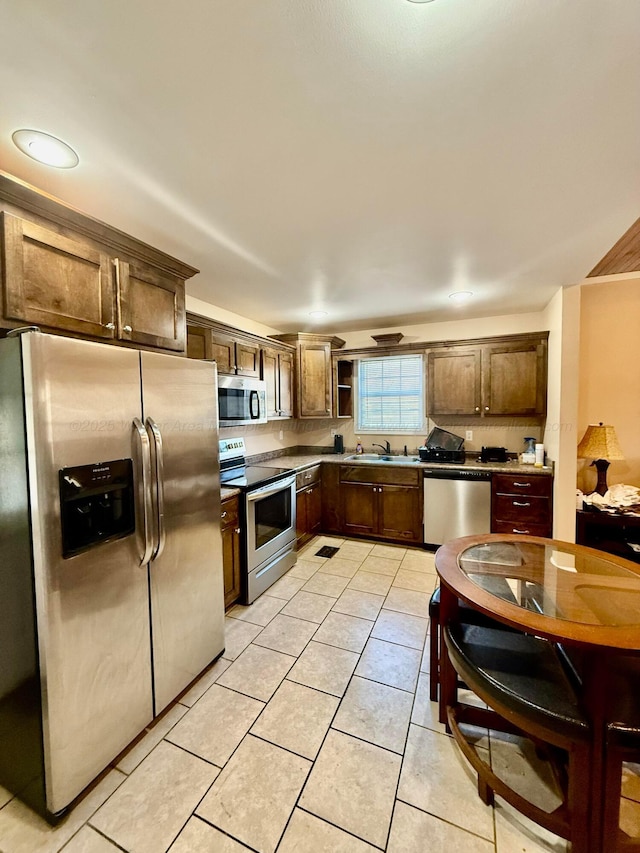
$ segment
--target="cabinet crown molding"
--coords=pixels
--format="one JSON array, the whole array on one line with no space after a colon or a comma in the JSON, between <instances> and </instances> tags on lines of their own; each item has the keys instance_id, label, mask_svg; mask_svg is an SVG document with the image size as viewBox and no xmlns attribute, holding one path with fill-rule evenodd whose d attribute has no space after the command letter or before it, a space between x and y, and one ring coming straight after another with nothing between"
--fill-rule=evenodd
<instances>
[{"instance_id":1,"label":"cabinet crown molding","mask_svg":"<svg viewBox=\"0 0 640 853\"><path fill-rule=\"evenodd\" d=\"M160 269L173 274L184 280L196 275L199 270L77 209L63 201L5 172L0 170L0 201L19 207L19 216L27 212L64 228L70 228L76 233L96 241L118 254L124 254L151 264Z\"/></svg>"}]
</instances>

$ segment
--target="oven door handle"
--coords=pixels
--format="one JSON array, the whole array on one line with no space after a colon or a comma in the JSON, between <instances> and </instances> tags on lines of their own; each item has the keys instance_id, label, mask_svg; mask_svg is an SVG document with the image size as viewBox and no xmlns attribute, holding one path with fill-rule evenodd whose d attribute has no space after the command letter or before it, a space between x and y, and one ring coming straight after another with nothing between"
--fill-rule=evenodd
<instances>
[{"instance_id":1,"label":"oven door handle","mask_svg":"<svg viewBox=\"0 0 640 853\"><path fill-rule=\"evenodd\" d=\"M278 481L261 488L251 491L246 494L246 498L248 502L252 502L282 491L285 491L295 485L296 479L295 475Z\"/></svg>"}]
</instances>

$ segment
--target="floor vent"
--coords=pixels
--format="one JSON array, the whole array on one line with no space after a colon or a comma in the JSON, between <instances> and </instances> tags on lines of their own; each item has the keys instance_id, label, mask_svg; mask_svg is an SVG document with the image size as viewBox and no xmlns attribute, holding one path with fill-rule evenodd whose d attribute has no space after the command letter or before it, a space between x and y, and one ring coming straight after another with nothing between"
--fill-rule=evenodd
<instances>
[{"instance_id":1,"label":"floor vent","mask_svg":"<svg viewBox=\"0 0 640 853\"><path fill-rule=\"evenodd\" d=\"M323 546L317 551L315 555L326 558L330 558L334 556L338 552L339 548L331 546Z\"/></svg>"}]
</instances>

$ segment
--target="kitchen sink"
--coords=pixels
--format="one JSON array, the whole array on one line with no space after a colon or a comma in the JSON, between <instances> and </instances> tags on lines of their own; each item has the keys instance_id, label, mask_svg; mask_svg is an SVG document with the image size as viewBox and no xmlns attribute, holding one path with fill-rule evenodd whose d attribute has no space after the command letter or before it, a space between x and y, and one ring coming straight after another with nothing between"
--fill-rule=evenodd
<instances>
[{"instance_id":1,"label":"kitchen sink","mask_svg":"<svg viewBox=\"0 0 640 853\"><path fill-rule=\"evenodd\" d=\"M413 456L396 455L374 454L358 454L345 457L344 462L380 463L407 464L414 464L421 461L419 457Z\"/></svg>"}]
</instances>

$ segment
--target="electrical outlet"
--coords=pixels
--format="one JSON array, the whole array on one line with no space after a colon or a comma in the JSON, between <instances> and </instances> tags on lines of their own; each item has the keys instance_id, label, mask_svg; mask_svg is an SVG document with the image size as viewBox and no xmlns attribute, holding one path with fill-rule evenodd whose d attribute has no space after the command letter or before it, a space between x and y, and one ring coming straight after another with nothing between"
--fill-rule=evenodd
<instances>
[{"instance_id":1,"label":"electrical outlet","mask_svg":"<svg viewBox=\"0 0 640 853\"><path fill-rule=\"evenodd\" d=\"M335 428L331 428L330 433L332 437L336 435L337 433L337 429Z\"/></svg>"},{"instance_id":2,"label":"electrical outlet","mask_svg":"<svg viewBox=\"0 0 640 853\"><path fill-rule=\"evenodd\" d=\"M471 430L466 430L465 436L465 440L469 441L473 440L473 431Z\"/></svg>"},{"instance_id":3,"label":"electrical outlet","mask_svg":"<svg viewBox=\"0 0 640 853\"><path fill-rule=\"evenodd\" d=\"M279 440L283 440L284 438L284 432L285 431L281 430L279 432Z\"/></svg>"}]
</instances>

